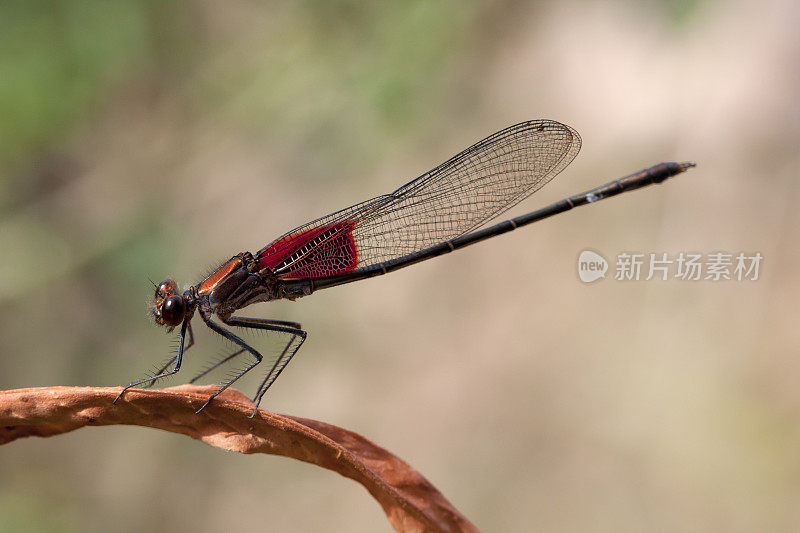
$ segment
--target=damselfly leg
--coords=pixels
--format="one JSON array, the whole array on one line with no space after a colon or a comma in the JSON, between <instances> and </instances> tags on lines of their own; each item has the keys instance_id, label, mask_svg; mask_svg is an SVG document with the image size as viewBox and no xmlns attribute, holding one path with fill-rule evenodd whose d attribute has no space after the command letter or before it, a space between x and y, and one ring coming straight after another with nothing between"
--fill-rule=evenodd
<instances>
[{"instance_id":1,"label":"damselfly leg","mask_svg":"<svg viewBox=\"0 0 800 533\"><path fill-rule=\"evenodd\" d=\"M274 324L278 322L287 322L243 317L231 317L223 321L225 325L270 331L292 335L292 339L287 345L268 374L262 386L268 388L305 339L307 334L302 329ZM263 360L262 355L234 333L213 321L211 314L200 308L200 316L210 329L253 355L256 360L242 370L213 394L207 400L195 413L200 413L211 401L257 365ZM295 338L301 339L286 357L287 353ZM257 403L251 417L257 412L258 405ZM290 324L300 326L296 322ZM275 376L270 380L271 375Z\"/></svg>"},{"instance_id":2,"label":"damselfly leg","mask_svg":"<svg viewBox=\"0 0 800 533\"><path fill-rule=\"evenodd\" d=\"M145 384L142 388L148 388L152 387L159 378L155 376L160 376L168 367L174 363L178 356L177 351L176 354L170 359L157 371L154 374L150 379L149 383ZM184 353L190 348L194 345L194 340L192 327L190 322L187 327L187 332L188 340L184 348Z\"/></svg>"},{"instance_id":3,"label":"damselfly leg","mask_svg":"<svg viewBox=\"0 0 800 533\"><path fill-rule=\"evenodd\" d=\"M224 357L199 373L190 380L189 383L194 383L203 377L236 357L244 352L245 348L241 348ZM294 329L301 330L302 326L297 322L269 319L246 319L249 320L258 320L259 323L271 325L288 327ZM249 325L243 327L253 327Z\"/></svg>"},{"instance_id":4,"label":"damselfly leg","mask_svg":"<svg viewBox=\"0 0 800 533\"><path fill-rule=\"evenodd\" d=\"M177 373L180 369L182 361L182 357L185 350L185 342L189 321L185 320L182 325L179 336L178 350L174 359L175 363L173 369L167 372L162 372L155 376L153 376L137 381L131 383L122 389L122 390L112 403L116 403L128 389L150 381L155 381L173 374Z\"/></svg>"},{"instance_id":5,"label":"damselfly leg","mask_svg":"<svg viewBox=\"0 0 800 533\"><path fill-rule=\"evenodd\" d=\"M192 384L196 382L203 377L236 357L246 351L243 347L239 349L224 357L199 373L190 380L189 379L189 383Z\"/></svg>"},{"instance_id":6,"label":"damselfly leg","mask_svg":"<svg viewBox=\"0 0 800 533\"><path fill-rule=\"evenodd\" d=\"M250 418L254 417L263 396L285 367L306 339L307 334L301 327L299 323L243 317L232 316L225 323L232 326L271 331L290 335L289 339L262 382L259 386L256 394L253 399L255 406Z\"/></svg>"}]
</instances>

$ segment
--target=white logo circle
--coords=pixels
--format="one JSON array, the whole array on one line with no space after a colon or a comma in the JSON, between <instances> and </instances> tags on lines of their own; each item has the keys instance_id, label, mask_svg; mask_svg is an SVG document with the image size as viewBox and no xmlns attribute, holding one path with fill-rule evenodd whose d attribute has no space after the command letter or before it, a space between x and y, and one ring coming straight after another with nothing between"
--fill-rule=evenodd
<instances>
[{"instance_id":1,"label":"white logo circle","mask_svg":"<svg viewBox=\"0 0 800 533\"><path fill-rule=\"evenodd\" d=\"M590 283L605 277L608 267L608 263L604 257L597 253L590 250L584 250L579 254L577 266L578 270L578 275L582 282L586 283Z\"/></svg>"}]
</instances>

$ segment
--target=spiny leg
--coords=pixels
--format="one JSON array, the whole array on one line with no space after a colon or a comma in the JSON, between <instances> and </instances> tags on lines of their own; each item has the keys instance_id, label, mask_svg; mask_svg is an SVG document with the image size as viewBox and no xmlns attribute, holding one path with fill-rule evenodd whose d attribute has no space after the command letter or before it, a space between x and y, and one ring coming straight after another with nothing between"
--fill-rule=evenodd
<instances>
[{"instance_id":1,"label":"spiny leg","mask_svg":"<svg viewBox=\"0 0 800 533\"><path fill-rule=\"evenodd\" d=\"M204 370L191 379L188 383L194 383L201 378L214 370L224 364L231 360L245 351L244 347L234 352L220 360L208 368Z\"/></svg>"},{"instance_id":2,"label":"spiny leg","mask_svg":"<svg viewBox=\"0 0 800 533\"><path fill-rule=\"evenodd\" d=\"M235 334L214 322L209 314L201 310L200 314L205 323L214 331L230 341L236 344L253 355L256 361L251 364L226 383L207 400L196 413L200 413L212 400L262 361L263 357L260 353ZM284 326L289 322L273 320L231 317L223 322L227 325L281 332L301 336L304 340L306 333L300 329ZM295 323L291 322L292 325L300 325Z\"/></svg>"},{"instance_id":3,"label":"spiny leg","mask_svg":"<svg viewBox=\"0 0 800 533\"><path fill-rule=\"evenodd\" d=\"M253 413L251 413L250 418L254 416L258 409L259 404L263 395L269 387L266 382L270 381L270 386L274 379L270 380L270 378L283 360L296 337L293 335L289 340L270 370L266 375L261 383L256 390L256 393L253 398L255 406ZM288 359L286 363L288 364Z\"/></svg>"},{"instance_id":4,"label":"spiny leg","mask_svg":"<svg viewBox=\"0 0 800 533\"><path fill-rule=\"evenodd\" d=\"M189 383L194 383L201 378L244 352L245 352L245 348L240 348L240 349L228 355L200 373L190 380ZM295 322L289 321L269 319L251 319L259 321L262 324L266 324L278 326L283 326L295 329L301 329L301 325ZM229 322L226 323L233 325L237 325ZM251 327L249 324L243 327Z\"/></svg>"},{"instance_id":5,"label":"spiny leg","mask_svg":"<svg viewBox=\"0 0 800 533\"><path fill-rule=\"evenodd\" d=\"M210 329L249 352L254 356L256 360L232 379L227 382L218 390L207 399L207 401L195 412L198 414L216 397L229 387L240 378L261 362L262 358L261 354L250 346L243 340L235 334L214 322L209 314L201 309L200 314L203 320Z\"/></svg>"},{"instance_id":6,"label":"spiny leg","mask_svg":"<svg viewBox=\"0 0 800 533\"><path fill-rule=\"evenodd\" d=\"M190 348L194 345L194 340L192 328L190 323L187 328L188 341L184 349L184 353ZM172 358L165 363L155 374L158 375L164 372L169 366L173 364L177 357L177 352ZM142 388L148 388L154 385L157 378L153 377L149 383L145 384Z\"/></svg>"},{"instance_id":7,"label":"spiny leg","mask_svg":"<svg viewBox=\"0 0 800 533\"><path fill-rule=\"evenodd\" d=\"M228 319L224 323L233 326L251 328L277 332L291 335L289 340L260 385L253 399L255 406L250 418L254 417L263 396L300 347L306 338L307 333L301 329L300 324L283 321L233 316ZM289 324L297 325L297 327L280 327ZM294 345L298 338L299 342Z\"/></svg>"},{"instance_id":8,"label":"spiny leg","mask_svg":"<svg viewBox=\"0 0 800 533\"><path fill-rule=\"evenodd\" d=\"M173 369L167 372L158 373L158 375L137 381L131 383L122 390L112 403L116 403L117 401L128 389L149 381L155 381L164 377L177 373L180 369L181 366L183 353L185 349L184 344L189 321L185 319L180 330L178 351L175 357L175 365Z\"/></svg>"},{"instance_id":9,"label":"spiny leg","mask_svg":"<svg viewBox=\"0 0 800 533\"><path fill-rule=\"evenodd\" d=\"M293 321L289 321L273 319L269 319L253 318L232 316L225 322L231 325L245 327L250 327L251 324L255 323L265 325L281 326L287 328L301 330L302 328L301 324ZM238 324L233 322L241 322Z\"/></svg>"},{"instance_id":10,"label":"spiny leg","mask_svg":"<svg viewBox=\"0 0 800 533\"><path fill-rule=\"evenodd\" d=\"M305 340L306 336L304 331L302 336L298 335L293 335L267 375L259 387L256 394L253 399L255 405L254 409L249 418L253 418L257 412L263 396L291 359ZM292 348L292 345L297 338L300 338L300 342Z\"/></svg>"}]
</instances>

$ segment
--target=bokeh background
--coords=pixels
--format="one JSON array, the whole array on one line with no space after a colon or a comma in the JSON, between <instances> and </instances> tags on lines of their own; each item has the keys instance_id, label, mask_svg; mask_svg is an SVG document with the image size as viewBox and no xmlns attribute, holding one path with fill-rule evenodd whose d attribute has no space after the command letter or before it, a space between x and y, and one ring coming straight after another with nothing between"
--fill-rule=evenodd
<instances>
[{"instance_id":1,"label":"bokeh background","mask_svg":"<svg viewBox=\"0 0 800 533\"><path fill-rule=\"evenodd\" d=\"M583 135L583 152L560 177L512 212L518 214L663 160L697 160L698 168L669 182L566 214L510 235L380 278L322 292L296 302L265 304L248 309L253 315L301 321L311 336L265 399L265 409L328 421L362 433L420 469L474 524L486 531L790 531L800 522L800 338L797 334L800 134L800 10L794 1L358 2L354 1L250 2L2 2L0 13L0 389L53 385L123 385L167 358L174 341L147 318L151 283L172 275L182 284L197 282L210 267L242 250L255 251L281 233L318 216L393 189L481 138L512 123L548 117L573 125ZM359 485L324 470L282 458L232 455L173 434L123 427L86 429L57 438L20 440L0 449L0 531L390 531L380 508ZM578 281L575 260L587 247L613 260L619 252L760 252L764 257L758 281ZM179 383L226 347L197 326L198 346L190 353Z\"/></svg>"}]
</instances>

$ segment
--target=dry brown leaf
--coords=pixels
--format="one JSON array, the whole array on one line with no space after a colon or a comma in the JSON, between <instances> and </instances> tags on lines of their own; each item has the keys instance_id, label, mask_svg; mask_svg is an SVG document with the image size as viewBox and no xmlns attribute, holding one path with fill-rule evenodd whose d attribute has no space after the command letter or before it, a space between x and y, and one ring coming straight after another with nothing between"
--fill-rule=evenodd
<instances>
[{"instance_id":1,"label":"dry brown leaf","mask_svg":"<svg viewBox=\"0 0 800 533\"><path fill-rule=\"evenodd\" d=\"M361 483L382 506L390 522L397 531L477 531L476 527L464 517L420 474L400 459L356 433L319 421L261 411L251 420L252 404L243 394L230 389L217 398L199 415L194 413L216 389L212 386L183 385L159 390L130 390L115 405L111 403L119 392L119 388L73 387L47 387L0 391L0 444L31 436L47 437L71 431L84 426L135 425L155 428L186 435L222 449L248 454L259 453L282 455L324 467Z\"/></svg>"}]
</instances>

